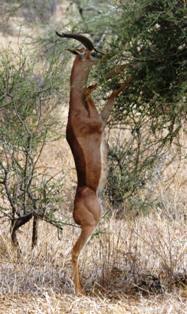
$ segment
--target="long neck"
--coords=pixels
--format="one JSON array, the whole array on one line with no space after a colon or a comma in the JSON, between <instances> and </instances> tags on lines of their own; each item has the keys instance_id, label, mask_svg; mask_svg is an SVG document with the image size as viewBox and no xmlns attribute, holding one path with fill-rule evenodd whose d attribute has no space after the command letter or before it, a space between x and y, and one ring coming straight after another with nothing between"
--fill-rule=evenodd
<instances>
[{"instance_id":1,"label":"long neck","mask_svg":"<svg viewBox=\"0 0 187 314\"><path fill-rule=\"evenodd\" d=\"M92 67L92 63L89 63L85 61L80 60L80 58L81 57L77 56L74 61L71 73L70 84L70 106L76 106L77 103L77 106L79 102L82 101L83 91L84 93L84 88L86 87L89 74L90 71Z\"/></svg>"}]
</instances>

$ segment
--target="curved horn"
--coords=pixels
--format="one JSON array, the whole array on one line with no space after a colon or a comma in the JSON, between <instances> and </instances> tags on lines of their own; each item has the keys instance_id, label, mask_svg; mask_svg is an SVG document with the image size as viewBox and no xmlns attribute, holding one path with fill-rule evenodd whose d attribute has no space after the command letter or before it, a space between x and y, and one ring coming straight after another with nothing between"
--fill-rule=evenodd
<instances>
[{"instance_id":1,"label":"curved horn","mask_svg":"<svg viewBox=\"0 0 187 314\"><path fill-rule=\"evenodd\" d=\"M56 31L56 35L60 37L67 38L71 38L76 40L80 42L90 51L95 50L93 43L88 38L84 36L79 34L67 33L63 33L61 34Z\"/></svg>"}]
</instances>

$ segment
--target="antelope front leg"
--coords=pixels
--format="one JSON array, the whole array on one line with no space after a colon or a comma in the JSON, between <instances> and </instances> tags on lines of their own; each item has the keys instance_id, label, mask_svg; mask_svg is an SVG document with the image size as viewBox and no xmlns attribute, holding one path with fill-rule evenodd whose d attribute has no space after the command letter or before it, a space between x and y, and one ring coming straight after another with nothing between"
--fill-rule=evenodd
<instances>
[{"instance_id":1,"label":"antelope front leg","mask_svg":"<svg viewBox=\"0 0 187 314\"><path fill-rule=\"evenodd\" d=\"M73 248L72 253L72 261L73 275L73 279L75 287L75 293L78 295L83 295L85 294L80 282L80 278L78 260L79 256L82 249L93 232L96 226L81 226L82 230L80 235L78 239Z\"/></svg>"}]
</instances>

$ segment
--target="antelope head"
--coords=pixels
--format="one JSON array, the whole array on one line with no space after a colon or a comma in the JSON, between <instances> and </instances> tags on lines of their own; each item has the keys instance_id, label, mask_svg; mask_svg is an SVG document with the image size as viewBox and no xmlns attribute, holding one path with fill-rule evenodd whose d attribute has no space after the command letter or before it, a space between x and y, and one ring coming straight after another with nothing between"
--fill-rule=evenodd
<instances>
[{"instance_id":1,"label":"antelope head","mask_svg":"<svg viewBox=\"0 0 187 314\"><path fill-rule=\"evenodd\" d=\"M87 37L80 34L70 33L61 33L61 34L56 31L56 35L62 38L65 38L74 39L83 44L84 48L76 49L69 49L67 50L74 54L79 56L81 59L85 59L93 62L97 61L103 54L103 53L97 50L94 46L91 40L87 38Z\"/></svg>"}]
</instances>

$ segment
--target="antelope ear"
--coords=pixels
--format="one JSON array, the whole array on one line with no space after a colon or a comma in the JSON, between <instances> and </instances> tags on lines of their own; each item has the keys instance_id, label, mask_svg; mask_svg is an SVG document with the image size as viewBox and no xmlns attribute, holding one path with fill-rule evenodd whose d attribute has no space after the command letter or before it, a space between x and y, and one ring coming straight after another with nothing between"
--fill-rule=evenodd
<instances>
[{"instance_id":1,"label":"antelope ear","mask_svg":"<svg viewBox=\"0 0 187 314\"><path fill-rule=\"evenodd\" d=\"M78 55L78 52L76 50L70 49L65 49L67 50L73 54Z\"/></svg>"},{"instance_id":2,"label":"antelope ear","mask_svg":"<svg viewBox=\"0 0 187 314\"><path fill-rule=\"evenodd\" d=\"M83 56L83 53L78 50L74 49L66 49L73 54L78 55L81 57Z\"/></svg>"}]
</instances>

